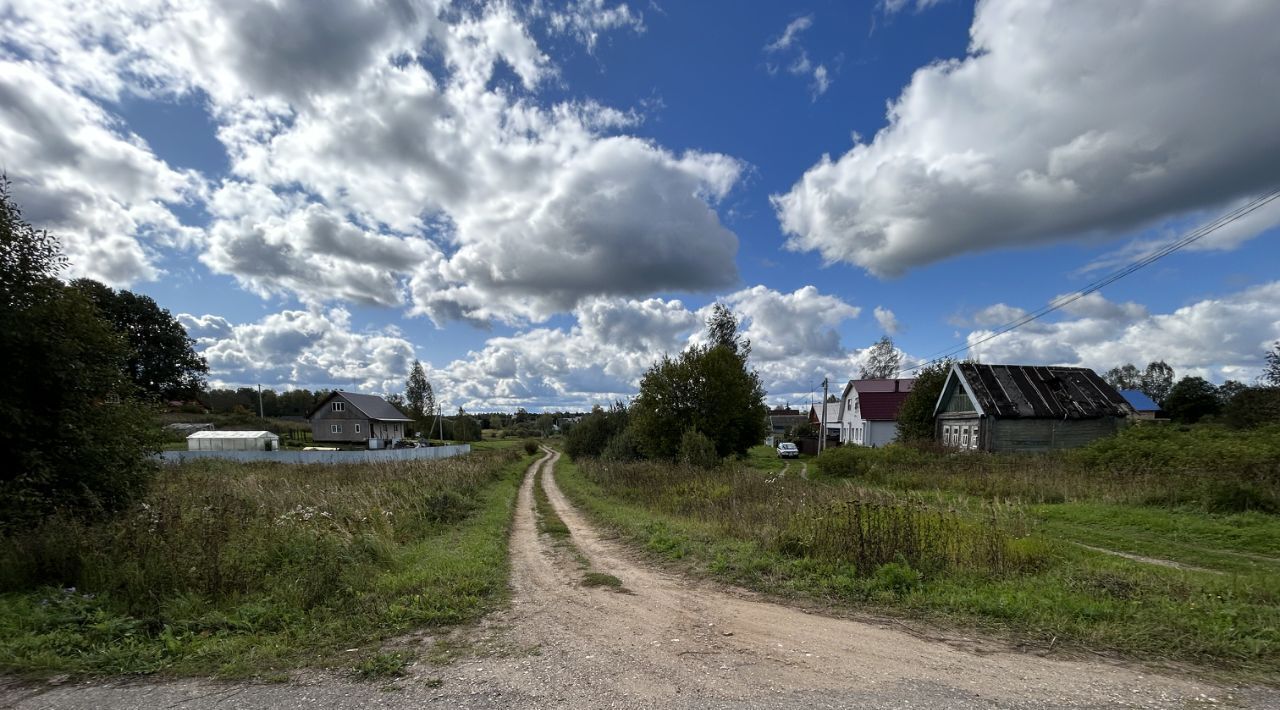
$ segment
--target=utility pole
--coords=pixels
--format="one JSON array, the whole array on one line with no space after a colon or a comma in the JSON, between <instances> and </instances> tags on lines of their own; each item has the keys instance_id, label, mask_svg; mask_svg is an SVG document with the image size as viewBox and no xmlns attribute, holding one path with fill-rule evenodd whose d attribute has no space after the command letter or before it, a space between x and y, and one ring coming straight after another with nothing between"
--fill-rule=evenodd
<instances>
[{"instance_id":1,"label":"utility pole","mask_svg":"<svg viewBox=\"0 0 1280 710\"><path fill-rule=\"evenodd\" d=\"M829 377L824 377L823 384L823 392L822 407L819 428L819 452L824 451L827 435L826 427L827 419L827 405L829 381Z\"/></svg>"},{"instance_id":2,"label":"utility pole","mask_svg":"<svg viewBox=\"0 0 1280 710\"><path fill-rule=\"evenodd\" d=\"M263 400L262 393L262 387L260 383L258 386L259 412L260 420L264 418Z\"/></svg>"}]
</instances>

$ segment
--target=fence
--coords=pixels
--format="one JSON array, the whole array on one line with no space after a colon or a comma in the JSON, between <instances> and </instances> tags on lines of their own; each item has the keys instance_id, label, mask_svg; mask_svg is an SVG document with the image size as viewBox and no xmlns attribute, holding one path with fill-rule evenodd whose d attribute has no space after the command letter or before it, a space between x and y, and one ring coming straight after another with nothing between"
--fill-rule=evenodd
<instances>
[{"instance_id":1,"label":"fence","mask_svg":"<svg viewBox=\"0 0 1280 710\"><path fill-rule=\"evenodd\" d=\"M159 455L165 464L173 464L200 459L217 458L239 461L260 461L296 464L337 464L440 459L471 453L470 444L418 448L350 451L297 451L291 450L269 451L164 451Z\"/></svg>"}]
</instances>

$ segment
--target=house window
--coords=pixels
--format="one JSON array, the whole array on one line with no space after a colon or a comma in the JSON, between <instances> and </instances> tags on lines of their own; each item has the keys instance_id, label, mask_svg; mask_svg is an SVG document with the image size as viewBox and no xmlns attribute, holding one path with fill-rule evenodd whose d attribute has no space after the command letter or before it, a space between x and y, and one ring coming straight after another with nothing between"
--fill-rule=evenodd
<instances>
[{"instance_id":1,"label":"house window","mask_svg":"<svg viewBox=\"0 0 1280 710\"><path fill-rule=\"evenodd\" d=\"M943 430L943 435L942 439L944 445L951 445L951 427L948 425L944 425Z\"/></svg>"},{"instance_id":2,"label":"house window","mask_svg":"<svg viewBox=\"0 0 1280 710\"><path fill-rule=\"evenodd\" d=\"M975 425L972 429L971 448L976 450L979 446L979 427Z\"/></svg>"},{"instance_id":3,"label":"house window","mask_svg":"<svg viewBox=\"0 0 1280 710\"><path fill-rule=\"evenodd\" d=\"M337 412L341 412L345 411L345 402L331 402L331 411Z\"/></svg>"},{"instance_id":4,"label":"house window","mask_svg":"<svg viewBox=\"0 0 1280 710\"><path fill-rule=\"evenodd\" d=\"M847 400L847 409L848 411L852 411L853 407L853 400Z\"/></svg>"},{"instance_id":5,"label":"house window","mask_svg":"<svg viewBox=\"0 0 1280 710\"><path fill-rule=\"evenodd\" d=\"M960 446L963 448L969 448L969 427L965 426L961 428Z\"/></svg>"},{"instance_id":6,"label":"house window","mask_svg":"<svg viewBox=\"0 0 1280 710\"><path fill-rule=\"evenodd\" d=\"M354 433L356 434L360 434L361 432L361 424L359 423L355 423L354 426Z\"/></svg>"},{"instance_id":7,"label":"house window","mask_svg":"<svg viewBox=\"0 0 1280 710\"><path fill-rule=\"evenodd\" d=\"M331 424L331 428L330 432L334 434L339 434L343 433L343 428L342 424Z\"/></svg>"}]
</instances>

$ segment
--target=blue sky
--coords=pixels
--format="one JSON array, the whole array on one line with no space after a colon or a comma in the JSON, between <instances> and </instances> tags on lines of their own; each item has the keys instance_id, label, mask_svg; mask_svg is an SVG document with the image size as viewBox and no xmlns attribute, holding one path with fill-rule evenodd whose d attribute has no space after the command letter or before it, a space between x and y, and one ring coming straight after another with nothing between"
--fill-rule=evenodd
<instances>
[{"instance_id":1,"label":"blue sky","mask_svg":"<svg viewBox=\"0 0 1280 710\"><path fill-rule=\"evenodd\" d=\"M1280 54L1266 29L1280 19L1272 3L1146 3L1050 10L1021 0L768 3L620 3L597 0L532 4L420 2L130 3L118 7L14 1L1 18L0 119L0 150L29 218L62 236L76 274L145 292L182 318L210 361L214 383L397 390L413 357L421 358L446 402L474 409L579 407L629 394L652 358L696 341L706 305L723 298L742 315L772 400L802 399L825 375L838 382L855 376L865 348L888 331L909 363L981 338L994 326L1074 290L1280 183L1280 141L1267 118L1280 109L1280 89L1268 73ZM978 348L982 360L1108 366L1166 358L1180 373L1247 380L1257 374L1266 344L1280 337L1279 201L1046 319ZM1189 41L1222 46L1213 57L1185 57Z\"/></svg>"}]
</instances>

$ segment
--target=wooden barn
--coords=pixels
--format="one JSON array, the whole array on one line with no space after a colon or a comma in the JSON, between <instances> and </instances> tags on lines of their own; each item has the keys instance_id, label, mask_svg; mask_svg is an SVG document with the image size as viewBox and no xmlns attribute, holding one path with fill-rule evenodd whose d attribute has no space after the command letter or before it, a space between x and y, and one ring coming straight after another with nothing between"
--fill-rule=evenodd
<instances>
[{"instance_id":1,"label":"wooden barn","mask_svg":"<svg viewBox=\"0 0 1280 710\"><path fill-rule=\"evenodd\" d=\"M1038 452L1077 447L1116 432L1132 411L1125 399L1092 370L1085 368L1048 366L994 365L967 362L953 364L935 408L935 438L945 446L953 449L995 452Z\"/></svg>"}]
</instances>

